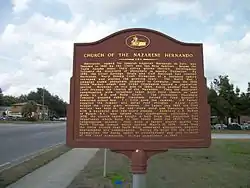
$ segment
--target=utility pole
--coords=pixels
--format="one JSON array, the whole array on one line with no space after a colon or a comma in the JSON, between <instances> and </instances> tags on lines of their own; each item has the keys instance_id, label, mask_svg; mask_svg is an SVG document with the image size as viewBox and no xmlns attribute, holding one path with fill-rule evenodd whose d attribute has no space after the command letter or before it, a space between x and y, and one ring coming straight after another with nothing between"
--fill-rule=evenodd
<instances>
[{"instance_id":1,"label":"utility pole","mask_svg":"<svg viewBox=\"0 0 250 188\"><path fill-rule=\"evenodd\" d=\"M43 87L42 101L43 105L42 103L42 119L44 120L45 119L44 108L44 92L45 88Z\"/></svg>"}]
</instances>

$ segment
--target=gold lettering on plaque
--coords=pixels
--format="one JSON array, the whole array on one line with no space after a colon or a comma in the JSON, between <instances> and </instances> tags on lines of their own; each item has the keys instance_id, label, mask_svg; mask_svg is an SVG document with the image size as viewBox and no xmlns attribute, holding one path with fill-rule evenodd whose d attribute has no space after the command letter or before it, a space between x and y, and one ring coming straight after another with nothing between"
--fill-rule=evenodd
<instances>
[{"instance_id":1,"label":"gold lettering on plaque","mask_svg":"<svg viewBox=\"0 0 250 188\"><path fill-rule=\"evenodd\" d=\"M136 49L142 49L147 47L147 45L148 47L150 43L150 39L146 36L140 34L136 34L134 35L128 36L125 41L126 45L131 48Z\"/></svg>"},{"instance_id":2,"label":"gold lettering on plaque","mask_svg":"<svg viewBox=\"0 0 250 188\"><path fill-rule=\"evenodd\" d=\"M84 57L88 58L92 57L90 58L96 58L105 57L105 54L103 53L86 53L88 54L83 54Z\"/></svg>"},{"instance_id":3,"label":"gold lettering on plaque","mask_svg":"<svg viewBox=\"0 0 250 188\"><path fill-rule=\"evenodd\" d=\"M173 137L190 134L199 134L198 120L198 101L197 80L196 63L190 62L175 62L123 61L121 62L106 62L100 63L84 62L80 67L80 136L111 137L127 137L132 138L155 137Z\"/></svg>"}]
</instances>

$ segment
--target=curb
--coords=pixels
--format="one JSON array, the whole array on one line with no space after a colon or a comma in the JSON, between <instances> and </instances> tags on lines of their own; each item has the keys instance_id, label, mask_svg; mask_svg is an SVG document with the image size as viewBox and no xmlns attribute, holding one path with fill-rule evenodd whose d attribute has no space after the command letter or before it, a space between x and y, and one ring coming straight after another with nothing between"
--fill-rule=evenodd
<instances>
[{"instance_id":1,"label":"curb","mask_svg":"<svg viewBox=\"0 0 250 188\"><path fill-rule=\"evenodd\" d=\"M20 164L30 160L40 155L52 150L61 146L65 144L66 143L62 142L57 144L56 144L42 149L37 151L24 156L22 156L18 158L13 160L13 161L5 163L5 165L1 166L0 169L0 173L4 171L14 167Z\"/></svg>"},{"instance_id":2,"label":"curb","mask_svg":"<svg viewBox=\"0 0 250 188\"><path fill-rule=\"evenodd\" d=\"M71 148L70 148L64 144L60 143L43 149L21 159L10 165L6 166L0 171L0 187L6 187L14 183L28 174L32 173L36 170L48 164L52 161L55 160L62 155L63 155L71 150Z\"/></svg>"}]
</instances>

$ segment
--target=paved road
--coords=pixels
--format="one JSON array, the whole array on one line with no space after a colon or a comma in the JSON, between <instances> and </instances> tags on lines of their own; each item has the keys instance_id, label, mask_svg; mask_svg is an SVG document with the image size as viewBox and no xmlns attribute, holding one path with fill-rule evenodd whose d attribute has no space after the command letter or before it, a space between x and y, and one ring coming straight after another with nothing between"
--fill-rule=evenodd
<instances>
[{"instance_id":1,"label":"paved road","mask_svg":"<svg viewBox=\"0 0 250 188\"><path fill-rule=\"evenodd\" d=\"M28 155L29 155L40 150L48 147L54 145L61 143L65 143L66 123L49 123L47 124L0 124L0 167L4 165L4 164L8 164L21 159Z\"/></svg>"},{"instance_id":2,"label":"paved road","mask_svg":"<svg viewBox=\"0 0 250 188\"><path fill-rule=\"evenodd\" d=\"M48 124L0 124L0 167L2 166L24 158L29 155L47 147L61 143L65 143L66 123L52 123ZM212 139L250 139L250 134L212 134Z\"/></svg>"}]
</instances>

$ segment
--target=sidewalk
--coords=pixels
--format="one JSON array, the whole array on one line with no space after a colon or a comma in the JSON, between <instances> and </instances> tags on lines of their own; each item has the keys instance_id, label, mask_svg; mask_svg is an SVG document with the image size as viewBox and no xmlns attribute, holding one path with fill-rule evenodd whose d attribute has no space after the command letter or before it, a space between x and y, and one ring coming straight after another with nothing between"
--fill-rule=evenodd
<instances>
[{"instance_id":1,"label":"sidewalk","mask_svg":"<svg viewBox=\"0 0 250 188\"><path fill-rule=\"evenodd\" d=\"M73 149L54 160L48 164L38 169L22 178L15 183L7 187L8 188L63 188L67 188L67 187L79 172L83 169L90 159L94 156L98 149L86 149L76 148L78 149Z\"/></svg>"}]
</instances>

